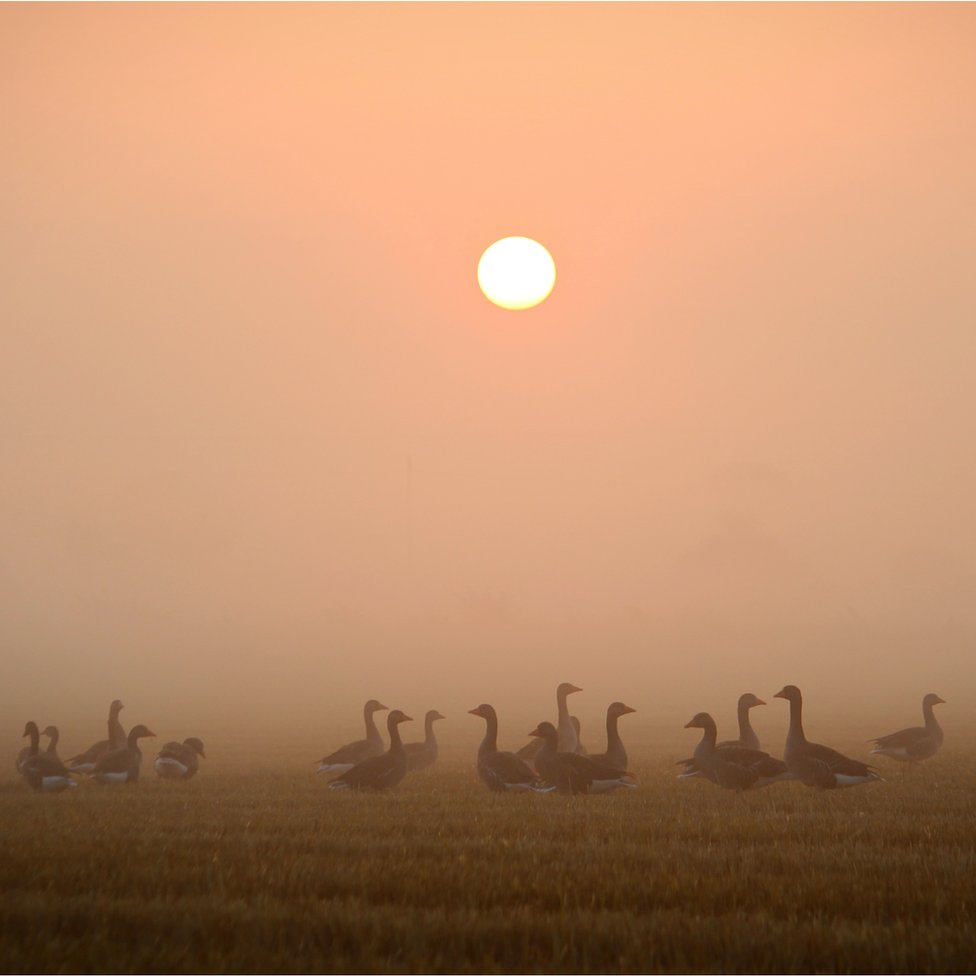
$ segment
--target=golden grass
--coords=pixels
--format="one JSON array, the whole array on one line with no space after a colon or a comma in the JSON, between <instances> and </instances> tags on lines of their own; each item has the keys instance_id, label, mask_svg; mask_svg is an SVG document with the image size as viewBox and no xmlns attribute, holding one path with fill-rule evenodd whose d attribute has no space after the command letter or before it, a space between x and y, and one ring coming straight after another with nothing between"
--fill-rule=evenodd
<instances>
[{"instance_id":1,"label":"golden grass","mask_svg":"<svg viewBox=\"0 0 976 976\"><path fill-rule=\"evenodd\" d=\"M312 773L222 773L213 760L189 783L158 782L150 775L134 788L98 788L89 783L60 796L38 796L13 780L0 785L3 851L0 861L0 963L4 972L647 972L963 972L975 965L976 773L964 757L947 755L918 770L893 769L887 782L821 795L792 783L737 797L702 782L677 782L665 756L637 768L641 789L600 797L489 794L466 761L449 760L409 778L391 795L332 793Z\"/></svg>"}]
</instances>

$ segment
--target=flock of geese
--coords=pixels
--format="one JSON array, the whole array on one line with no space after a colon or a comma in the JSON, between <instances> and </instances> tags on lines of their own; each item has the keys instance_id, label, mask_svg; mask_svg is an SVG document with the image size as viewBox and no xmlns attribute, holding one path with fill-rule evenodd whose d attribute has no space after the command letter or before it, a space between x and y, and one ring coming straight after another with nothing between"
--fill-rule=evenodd
<instances>
[{"instance_id":1,"label":"flock of geese","mask_svg":"<svg viewBox=\"0 0 976 976\"><path fill-rule=\"evenodd\" d=\"M477 752L476 771L487 788L497 792L557 792L571 794L598 794L638 785L628 769L628 756L618 729L619 719L636 710L619 701L608 706L606 719L607 749L592 755L581 745L579 721L569 713L567 697L583 689L565 682L556 688L557 722L541 721L529 735L531 741L516 752L498 750L498 715L491 704L481 704L469 712L485 721L485 734ZM767 704L752 693L743 694L738 701L739 738L718 742L716 722L708 712L697 713L684 727L700 729L703 735L692 756L680 761L679 779L698 777L737 792L792 779L819 790L849 787L881 778L873 767L805 737L802 722L802 694L796 686L787 685L773 696L789 702L790 723L781 760L762 750L749 718L752 708ZM33 790L56 793L75 786L74 775L87 774L100 785L137 782L142 759L138 740L155 735L144 725L135 725L126 736L118 717L123 705L116 699L109 708L108 737L63 763L57 753L59 730L52 725L40 732L36 723L28 721L24 733L31 743L18 754L16 768ZM430 766L439 758L434 723L445 718L436 710L427 711L423 741L403 743L399 726L413 720L398 708L390 711L386 721L390 745L385 745L373 716L388 707L373 698L364 705L365 738L347 744L317 761L318 773L338 774L329 783L330 789L383 790L396 786L409 772ZM870 753L913 764L932 757L943 744L943 732L932 709L945 701L936 694L927 694L922 702L924 724L874 739ZM153 761L155 772L164 779L191 779L196 773L205 749L200 739L194 737L164 745ZM39 750L40 735L50 738L46 751Z\"/></svg>"},{"instance_id":2,"label":"flock of geese","mask_svg":"<svg viewBox=\"0 0 976 976\"><path fill-rule=\"evenodd\" d=\"M15 766L29 786L40 792L58 792L78 786L73 776L86 774L101 785L134 783L138 780L142 759L138 740L156 735L143 724L136 724L127 735L118 717L124 703L114 699L109 708L108 737L95 743L85 751L65 761L58 755L59 729L50 725L41 732L34 721L26 723L23 737L30 739L30 744L18 753ZM190 737L181 742L167 742L154 758L154 767L159 777L166 779L191 779L199 769L199 757L205 758L204 746L200 738ZM40 750L40 735L50 738L45 751Z\"/></svg>"}]
</instances>

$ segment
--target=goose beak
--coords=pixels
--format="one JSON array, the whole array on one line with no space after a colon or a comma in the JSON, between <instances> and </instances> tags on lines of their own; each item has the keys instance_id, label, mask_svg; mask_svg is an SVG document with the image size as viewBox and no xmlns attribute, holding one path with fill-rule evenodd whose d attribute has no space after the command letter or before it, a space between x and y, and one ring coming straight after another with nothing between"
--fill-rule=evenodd
<instances>
[{"instance_id":1,"label":"goose beak","mask_svg":"<svg viewBox=\"0 0 976 976\"><path fill-rule=\"evenodd\" d=\"M468 710L468 714L471 714L476 716L481 717L481 715L480 711L476 708L474 709Z\"/></svg>"},{"instance_id":2,"label":"goose beak","mask_svg":"<svg viewBox=\"0 0 976 976\"><path fill-rule=\"evenodd\" d=\"M623 714L634 713L637 711L633 708L625 705L624 709Z\"/></svg>"},{"instance_id":3,"label":"goose beak","mask_svg":"<svg viewBox=\"0 0 976 976\"><path fill-rule=\"evenodd\" d=\"M940 697L937 697L936 704L941 704L946 703L946 701Z\"/></svg>"},{"instance_id":4,"label":"goose beak","mask_svg":"<svg viewBox=\"0 0 976 976\"><path fill-rule=\"evenodd\" d=\"M202 758L207 758L205 752L201 750L199 754Z\"/></svg>"},{"instance_id":5,"label":"goose beak","mask_svg":"<svg viewBox=\"0 0 976 976\"><path fill-rule=\"evenodd\" d=\"M541 737L541 733L538 728L531 731L527 734L531 737Z\"/></svg>"},{"instance_id":6,"label":"goose beak","mask_svg":"<svg viewBox=\"0 0 976 976\"><path fill-rule=\"evenodd\" d=\"M413 721L412 717L406 715L402 715L401 721L406 722Z\"/></svg>"},{"instance_id":7,"label":"goose beak","mask_svg":"<svg viewBox=\"0 0 976 976\"><path fill-rule=\"evenodd\" d=\"M787 697L784 693L785 689L782 689L782 690L776 693L775 693L773 697L786 699Z\"/></svg>"},{"instance_id":8,"label":"goose beak","mask_svg":"<svg viewBox=\"0 0 976 976\"><path fill-rule=\"evenodd\" d=\"M148 730L146 734L148 738L149 737L156 737L156 733L150 730Z\"/></svg>"},{"instance_id":9,"label":"goose beak","mask_svg":"<svg viewBox=\"0 0 976 976\"><path fill-rule=\"evenodd\" d=\"M696 723L695 723L694 719L692 719L687 722L684 726L684 728L688 729L689 728L693 728L697 727Z\"/></svg>"},{"instance_id":10,"label":"goose beak","mask_svg":"<svg viewBox=\"0 0 976 976\"><path fill-rule=\"evenodd\" d=\"M756 702L757 705L763 705L763 706L767 705L767 702L757 697Z\"/></svg>"}]
</instances>

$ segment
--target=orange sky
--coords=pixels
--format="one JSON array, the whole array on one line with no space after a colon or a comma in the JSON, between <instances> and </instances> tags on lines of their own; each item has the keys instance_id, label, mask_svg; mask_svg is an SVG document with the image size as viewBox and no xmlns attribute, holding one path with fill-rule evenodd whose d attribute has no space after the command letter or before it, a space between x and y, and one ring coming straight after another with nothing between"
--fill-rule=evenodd
<instances>
[{"instance_id":1,"label":"orange sky","mask_svg":"<svg viewBox=\"0 0 976 976\"><path fill-rule=\"evenodd\" d=\"M272 676L348 688L361 701L379 666L403 684L463 659L467 671L445 675L472 706L513 667L543 683L604 681L617 660L629 681L689 682L689 654L725 681L737 660L779 685L831 679L813 661L858 662L876 677L897 634L892 697L969 682L976 621L976 382L976 238L976 10L970 5L546 4L132 5L9 4L0 9L0 390L0 572L8 706L25 686L80 682L108 700L116 683L189 694L180 680L139 670L163 658L204 678L266 687ZM482 249L509 233L536 237L554 254L559 276L550 300L530 312L502 312L479 295L474 272Z\"/></svg>"}]
</instances>

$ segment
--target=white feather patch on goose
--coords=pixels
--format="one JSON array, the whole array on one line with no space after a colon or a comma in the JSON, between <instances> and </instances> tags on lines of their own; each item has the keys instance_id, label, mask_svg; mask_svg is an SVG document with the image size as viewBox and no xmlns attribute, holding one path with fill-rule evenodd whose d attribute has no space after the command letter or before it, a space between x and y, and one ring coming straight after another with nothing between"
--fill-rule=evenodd
<instances>
[{"instance_id":1,"label":"white feather patch on goose","mask_svg":"<svg viewBox=\"0 0 976 976\"><path fill-rule=\"evenodd\" d=\"M105 772L101 773L96 773L93 778L97 781L103 784L125 784L129 778L128 772L120 772L116 773L110 772Z\"/></svg>"},{"instance_id":2,"label":"white feather patch on goose","mask_svg":"<svg viewBox=\"0 0 976 976\"><path fill-rule=\"evenodd\" d=\"M172 757L160 757L155 760L154 767L159 775L166 776L184 778L188 772L188 767Z\"/></svg>"},{"instance_id":3,"label":"white feather patch on goose","mask_svg":"<svg viewBox=\"0 0 976 976\"><path fill-rule=\"evenodd\" d=\"M41 779L41 792L56 793L71 788L76 787L77 783L68 776L48 776Z\"/></svg>"},{"instance_id":4,"label":"white feather patch on goose","mask_svg":"<svg viewBox=\"0 0 976 976\"><path fill-rule=\"evenodd\" d=\"M317 773L337 773L342 774L353 768L356 763L334 763L320 765L317 769Z\"/></svg>"}]
</instances>

